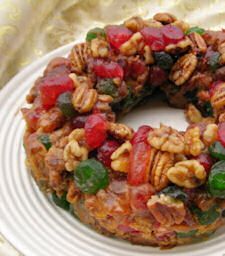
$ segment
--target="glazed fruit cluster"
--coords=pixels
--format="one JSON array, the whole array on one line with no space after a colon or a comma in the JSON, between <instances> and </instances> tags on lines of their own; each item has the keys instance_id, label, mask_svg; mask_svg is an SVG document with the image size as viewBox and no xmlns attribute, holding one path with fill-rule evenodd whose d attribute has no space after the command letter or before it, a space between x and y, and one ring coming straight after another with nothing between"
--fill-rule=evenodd
<instances>
[{"instance_id":1,"label":"glazed fruit cluster","mask_svg":"<svg viewBox=\"0 0 225 256\"><path fill-rule=\"evenodd\" d=\"M33 104L31 108L23 108L22 112L27 125L24 141L28 165L39 187L46 192L52 194L53 201L59 206L72 212L83 222L90 225L100 232L129 240L134 243L169 247L198 240L211 234L224 223L225 209L225 64L225 31L206 31L202 28L192 27L168 13L158 13L152 19L144 20L139 17L132 17L120 25L110 25L103 28L95 28L87 32L86 42L75 45L67 58L56 58L49 63L42 77L38 78L27 96L28 103ZM174 128L161 124L159 128L143 125L136 131L124 124L116 122L118 116L127 112L140 103L144 104L156 90L164 93L170 105L184 109L189 125L185 131L179 131Z\"/></svg>"}]
</instances>

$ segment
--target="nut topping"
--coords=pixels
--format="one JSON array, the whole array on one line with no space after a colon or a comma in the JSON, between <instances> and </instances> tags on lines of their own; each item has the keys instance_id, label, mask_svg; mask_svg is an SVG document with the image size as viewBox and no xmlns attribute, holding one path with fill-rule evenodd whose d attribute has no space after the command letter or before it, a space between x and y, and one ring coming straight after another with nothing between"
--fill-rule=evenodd
<instances>
[{"instance_id":1,"label":"nut topping","mask_svg":"<svg viewBox=\"0 0 225 256\"><path fill-rule=\"evenodd\" d=\"M155 195L151 197L152 198L148 200L147 205L148 208L151 213L158 222L163 225L168 226L172 226L176 224L181 224L184 220L186 212L183 201L176 200L169 196L162 194L160 195Z\"/></svg>"},{"instance_id":2,"label":"nut topping","mask_svg":"<svg viewBox=\"0 0 225 256\"><path fill-rule=\"evenodd\" d=\"M184 135L185 145L185 154L189 155L190 154L194 156L198 156L201 152L204 147L204 145L201 140L200 137L200 130L198 126L195 126L197 127L187 129L187 130Z\"/></svg>"},{"instance_id":3,"label":"nut topping","mask_svg":"<svg viewBox=\"0 0 225 256\"><path fill-rule=\"evenodd\" d=\"M133 134L133 130L129 127L124 124L116 123L109 122L108 125L108 132L114 136L116 138L124 140L129 140L131 139Z\"/></svg>"},{"instance_id":4,"label":"nut topping","mask_svg":"<svg viewBox=\"0 0 225 256\"><path fill-rule=\"evenodd\" d=\"M144 22L142 18L137 16L135 17L133 17L129 19L124 22L125 27L126 27L131 30L131 31L136 32L140 31L144 26Z\"/></svg>"},{"instance_id":5,"label":"nut topping","mask_svg":"<svg viewBox=\"0 0 225 256\"><path fill-rule=\"evenodd\" d=\"M203 134L203 141L205 145L209 146L217 140L218 134L217 136L218 132L218 126L215 124L208 124L206 127L206 128Z\"/></svg>"},{"instance_id":6,"label":"nut topping","mask_svg":"<svg viewBox=\"0 0 225 256\"><path fill-rule=\"evenodd\" d=\"M151 158L150 163L151 161L150 172L150 181L157 191L159 191L164 188L168 185L169 181L166 174L167 174L168 169L173 166L174 162L174 154L166 152L158 151L152 148L151 151Z\"/></svg>"},{"instance_id":7,"label":"nut topping","mask_svg":"<svg viewBox=\"0 0 225 256\"><path fill-rule=\"evenodd\" d=\"M78 74L82 74L86 67L88 57L90 53L90 50L87 44L88 43L82 43L75 45L71 51L70 55L69 56L71 63L72 68L74 72Z\"/></svg>"},{"instance_id":8,"label":"nut topping","mask_svg":"<svg viewBox=\"0 0 225 256\"><path fill-rule=\"evenodd\" d=\"M164 24L169 24L176 21L178 19L175 16L169 13L165 13L167 12L163 13L157 13L157 14L153 16L153 19Z\"/></svg>"},{"instance_id":9,"label":"nut topping","mask_svg":"<svg viewBox=\"0 0 225 256\"><path fill-rule=\"evenodd\" d=\"M148 136L148 141L151 146L157 149L162 151L166 151L172 153L182 153L184 150L184 137L176 130L170 127L163 125L161 125L160 128L157 128L150 132Z\"/></svg>"},{"instance_id":10,"label":"nut topping","mask_svg":"<svg viewBox=\"0 0 225 256\"><path fill-rule=\"evenodd\" d=\"M211 98L211 103L214 110L216 114L219 114L224 110L225 106L225 83L220 83L214 90L213 94Z\"/></svg>"},{"instance_id":11,"label":"nut topping","mask_svg":"<svg viewBox=\"0 0 225 256\"><path fill-rule=\"evenodd\" d=\"M96 90L94 89L90 89L89 90L88 85L78 86L73 94L72 98L72 102L74 107L78 112L83 113L88 112L92 109L95 104L97 100L98 95Z\"/></svg>"},{"instance_id":12,"label":"nut topping","mask_svg":"<svg viewBox=\"0 0 225 256\"><path fill-rule=\"evenodd\" d=\"M109 53L109 47L108 43L104 40L102 39L96 38L92 40L91 41L91 50L92 56L95 58L99 58L97 57L103 58L108 57Z\"/></svg>"},{"instance_id":13,"label":"nut topping","mask_svg":"<svg viewBox=\"0 0 225 256\"><path fill-rule=\"evenodd\" d=\"M205 182L206 177L206 173L204 167L196 160L185 160L187 161L182 161L175 164L175 166L170 168L167 173L167 176L170 181L175 184L182 187L189 188L194 188L199 186Z\"/></svg>"},{"instance_id":14,"label":"nut topping","mask_svg":"<svg viewBox=\"0 0 225 256\"><path fill-rule=\"evenodd\" d=\"M144 43L143 38L140 32L135 32L137 33L133 34L131 38L120 46L120 52L126 56L130 56L135 54L144 48Z\"/></svg>"},{"instance_id":15,"label":"nut topping","mask_svg":"<svg viewBox=\"0 0 225 256\"><path fill-rule=\"evenodd\" d=\"M132 148L131 142L127 141L124 143L115 151L113 153L111 156L111 160L112 160L111 164L111 168L115 171L126 172L126 173L128 172L129 164L129 155Z\"/></svg>"},{"instance_id":16,"label":"nut topping","mask_svg":"<svg viewBox=\"0 0 225 256\"><path fill-rule=\"evenodd\" d=\"M79 163L80 161L85 160L88 158L88 149L85 142L85 133L84 129L76 129L69 135L68 140L69 140L68 144L65 147L64 149L63 156L65 163L65 167L68 172L73 171Z\"/></svg>"},{"instance_id":17,"label":"nut topping","mask_svg":"<svg viewBox=\"0 0 225 256\"><path fill-rule=\"evenodd\" d=\"M178 60L173 66L169 76L169 79L174 82L177 86L179 86L186 82L194 71L197 65L197 58L193 53L189 53L187 54L186 54L180 58Z\"/></svg>"},{"instance_id":18,"label":"nut topping","mask_svg":"<svg viewBox=\"0 0 225 256\"><path fill-rule=\"evenodd\" d=\"M194 32L189 35L189 36L192 41L194 49L195 50L196 50L201 53L205 53L207 49L207 46L205 41L201 35L195 32Z\"/></svg>"}]
</instances>

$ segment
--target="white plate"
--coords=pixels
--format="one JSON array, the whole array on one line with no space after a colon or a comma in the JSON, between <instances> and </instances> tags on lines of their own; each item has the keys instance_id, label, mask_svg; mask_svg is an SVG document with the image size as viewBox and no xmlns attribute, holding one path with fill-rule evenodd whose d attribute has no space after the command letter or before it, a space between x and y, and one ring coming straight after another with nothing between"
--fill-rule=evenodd
<instances>
[{"instance_id":1,"label":"white plate","mask_svg":"<svg viewBox=\"0 0 225 256\"><path fill-rule=\"evenodd\" d=\"M26 169L25 164L25 155L22 143L22 139L25 126L19 109L25 104L25 95L38 75L42 73L43 69L49 60L56 56L62 56L67 54L72 46L71 44L58 49L47 55L31 65L11 80L5 88L0 92L0 201L0 230L3 234L19 251L28 256L48 256L52 255L56 256L95 255L101 256L106 255L130 256L155 255L193 255L210 255L212 256L225 254L225 235L224 228L219 231L210 240L200 243L174 248L175 249L161 251L157 248L131 245L131 244L123 241L102 236L81 223L66 212L58 208L41 193L29 174ZM147 111L147 107L141 107L126 116L123 121L136 128L141 124L148 124L157 125L162 121L175 127L182 129L186 126L182 111L172 110L163 104L159 104L154 101L151 109Z\"/></svg>"}]
</instances>

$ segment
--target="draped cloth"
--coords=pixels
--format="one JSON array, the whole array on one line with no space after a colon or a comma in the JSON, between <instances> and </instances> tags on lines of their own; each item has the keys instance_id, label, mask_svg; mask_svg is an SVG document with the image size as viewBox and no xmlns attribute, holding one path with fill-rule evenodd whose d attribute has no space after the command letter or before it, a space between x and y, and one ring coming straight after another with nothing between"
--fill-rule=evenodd
<instances>
[{"instance_id":1,"label":"draped cloth","mask_svg":"<svg viewBox=\"0 0 225 256\"><path fill-rule=\"evenodd\" d=\"M221 28L225 22L225 0L206 0L202 1L190 0L111 0L14 0L0 0L0 87L3 87L7 81L19 71L26 66L49 51L66 44L84 35L90 27L103 26L108 23L118 23L132 15L140 15L144 17L151 17L156 11L169 11L178 16L177 17L206 28Z\"/></svg>"},{"instance_id":2,"label":"draped cloth","mask_svg":"<svg viewBox=\"0 0 225 256\"><path fill-rule=\"evenodd\" d=\"M103 26L110 23L119 23L123 20L133 15L139 15L145 18L151 17L157 12L167 11L172 13L181 19L204 28L217 29L225 28L225 0L206 0L202 1L192 0L0 0L0 88L4 86L6 82L23 68L50 51L84 36L89 29L98 26ZM0 236L0 256L11 256L20 255Z\"/></svg>"}]
</instances>

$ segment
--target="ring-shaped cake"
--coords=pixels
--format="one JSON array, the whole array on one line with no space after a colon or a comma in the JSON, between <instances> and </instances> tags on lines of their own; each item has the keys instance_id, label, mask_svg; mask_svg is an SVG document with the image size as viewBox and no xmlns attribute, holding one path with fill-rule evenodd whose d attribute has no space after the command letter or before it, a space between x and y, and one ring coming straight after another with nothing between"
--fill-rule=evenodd
<instances>
[{"instance_id":1,"label":"ring-shaped cake","mask_svg":"<svg viewBox=\"0 0 225 256\"><path fill-rule=\"evenodd\" d=\"M87 33L85 42L75 45L67 58L59 57L52 60L47 66L42 76L37 79L26 98L31 107L21 109L27 126L24 138L24 145L27 157L27 164L37 184L44 193L50 194L57 205L69 211L84 223L89 225L101 233L128 240L133 243L156 246L167 248L205 239L224 223L225 211L225 55L225 31L210 31L197 27L192 27L168 13L157 13L152 19L144 20L139 17L132 17L120 25L109 25L103 28L94 28ZM185 131L179 131L162 123L159 116L160 127L142 126L136 131L124 124L117 122L118 116L131 111L133 107L150 99L156 91L161 91L171 106L185 109L185 114L189 124Z\"/></svg>"}]
</instances>

